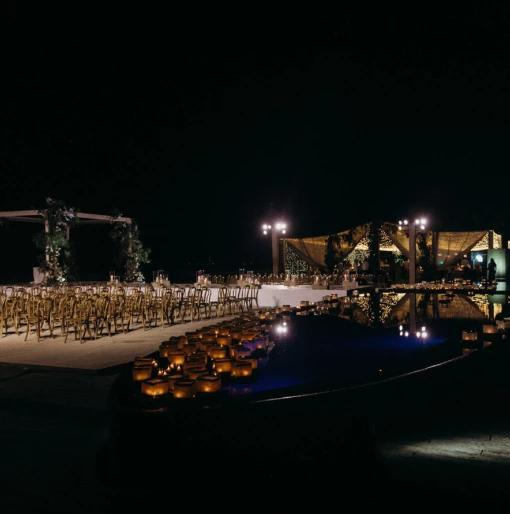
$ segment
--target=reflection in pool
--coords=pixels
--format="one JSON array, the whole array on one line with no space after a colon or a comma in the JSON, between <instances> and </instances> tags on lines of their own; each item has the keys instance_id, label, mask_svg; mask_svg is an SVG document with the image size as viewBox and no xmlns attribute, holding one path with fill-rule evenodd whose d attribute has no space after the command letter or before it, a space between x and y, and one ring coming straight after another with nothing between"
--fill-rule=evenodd
<instances>
[{"instance_id":1,"label":"reflection in pool","mask_svg":"<svg viewBox=\"0 0 510 514\"><path fill-rule=\"evenodd\" d=\"M279 332L282 321L279 317L270 326L270 335L275 344L265 362L259 364L259 369L250 382L226 384L224 388L233 396L299 386L304 389L347 386L379 380L402 371L411 371L428 365L459 356L462 352L461 336L463 330L481 330L482 325L507 315L507 296L501 295L497 303L492 295L482 294L465 294L411 293L400 293L362 294L353 299L346 299L337 310L318 306L302 316L298 312L286 317L286 332ZM423 325L427 328L428 337L424 339L415 336ZM404 326L410 333L410 337L401 337L399 326Z\"/></svg>"}]
</instances>

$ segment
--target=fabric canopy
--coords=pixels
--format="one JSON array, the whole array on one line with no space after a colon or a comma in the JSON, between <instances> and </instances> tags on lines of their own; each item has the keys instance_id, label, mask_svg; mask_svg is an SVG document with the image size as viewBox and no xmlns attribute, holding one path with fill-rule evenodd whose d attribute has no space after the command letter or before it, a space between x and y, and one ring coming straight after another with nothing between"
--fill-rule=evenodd
<instances>
[{"instance_id":1,"label":"fabric canopy","mask_svg":"<svg viewBox=\"0 0 510 514\"><path fill-rule=\"evenodd\" d=\"M424 231L426 235L427 245L434 249L434 257L437 268L442 269L456 263L465 254L471 251L480 251L492 248L501 248L502 240L501 236L490 230L486 231L440 232ZM288 245L297 255L311 266L321 268L326 266L325 262L327 243L330 234L306 238L283 238L284 248ZM379 240L380 239L379 249L383 251L391 251L398 252L409 258L409 237L407 232L399 230L397 224L386 222L380 224ZM370 222L332 235L339 235L339 249L345 258L353 251L357 249L368 250L367 238L370 228ZM417 247L417 257L421 253ZM434 246L434 236L436 241Z\"/></svg>"}]
</instances>

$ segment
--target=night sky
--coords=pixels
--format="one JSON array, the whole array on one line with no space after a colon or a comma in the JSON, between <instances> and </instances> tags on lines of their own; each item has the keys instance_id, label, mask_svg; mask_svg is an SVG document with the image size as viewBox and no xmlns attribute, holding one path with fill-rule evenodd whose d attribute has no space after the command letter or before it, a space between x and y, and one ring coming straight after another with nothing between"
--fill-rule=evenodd
<instances>
[{"instance_id":1,"label":"night sky","mask_svg":"<svg viewBox=\"0 0 510 514\"><path fill-rule=\"evenodd\" d=\"M257 4L239 11L185 9L110 11L88 5L50 12L48 6L11 1L2 9L6 24L2 74L0 211L40 208L48 195L84 212L110 215L115 209L138 222L144 244L152 250L147 280L154 269L172 270L184 267L214 271L271 268L271 241L261 235L261 223L283 218L290 224L289 237L310 237L342 231L374 219L396 222L404 217L427 216L433 229L501 229L510 225L509 192L510 37L508 7L472 7L461 14L443 6L440 12L368 10L366 6L333 11L267 11ZM3 267L31 273L36 251L31 239L37 224L13 223L0 227ZM76 228L82 271L107 272L113 251L107 236L108 226Z\"/></svg>"}]
</instances>

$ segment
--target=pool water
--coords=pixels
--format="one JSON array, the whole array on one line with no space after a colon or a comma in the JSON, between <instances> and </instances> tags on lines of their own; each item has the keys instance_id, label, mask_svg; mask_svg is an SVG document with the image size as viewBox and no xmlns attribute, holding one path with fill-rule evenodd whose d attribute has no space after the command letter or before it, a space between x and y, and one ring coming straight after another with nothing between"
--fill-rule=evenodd
<instances>
[{"instance_id":1,"label":"pool water","mask_svg":"<svg viewBox=\"0 0 510 514\"><path fill-rule=\"evenodd\" d=\"M375 329L335 316L321 315L298 316L294 315L285 317L286 333L278 331L284 322L278 319L272 323L269 333L274 345L264 362L259 367L251 380L226 384L223 389L233 396L257 392L297 387L312 390L328 387L344 387L379 380L406 371L411 371L441 360L458 356L460 351L458 341L462 338L458 323L449 323L440 327L436 326L427 338L407 337L401 336L398 327ZM445 343L450 340L454 340L449 346Z\"/></svg>"}]
</instances>

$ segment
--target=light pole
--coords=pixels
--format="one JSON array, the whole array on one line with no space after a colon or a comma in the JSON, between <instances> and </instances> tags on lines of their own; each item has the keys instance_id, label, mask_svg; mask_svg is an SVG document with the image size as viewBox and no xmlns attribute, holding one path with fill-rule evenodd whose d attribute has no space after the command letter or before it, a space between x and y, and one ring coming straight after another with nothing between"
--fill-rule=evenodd
<instances>
[{"instance_id":1,"label":"light pole","mask_svg":"<svg viewBox=\"0 0 510 514\"><path fill-rule=\"evenodd\" d=\"M413 222L409 224L407 220L399 221L399 226L398 228L400 231L406 228L408 229L409 237L409 285L415 285L416 281L416 234L417 226L420 230L424 230L427 222L425 219L417 219Z\"/></svg>"},{"instance_id":2,"label":"light pole","mask_svg":"<svg viewBox=\"0 0 510 514\"><path fill-rule=\"evenodd\" d=\"M278 233L286 234L287 224L282 222L278 222L273 225L263 224L262 229L265 236L270 230L272 233L272 251L273 273L274 275L278 275L279 269L279 244Z\"/></svg>"}]
</instances>

